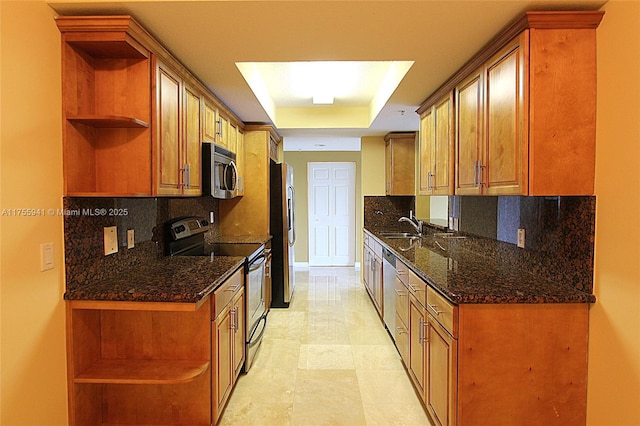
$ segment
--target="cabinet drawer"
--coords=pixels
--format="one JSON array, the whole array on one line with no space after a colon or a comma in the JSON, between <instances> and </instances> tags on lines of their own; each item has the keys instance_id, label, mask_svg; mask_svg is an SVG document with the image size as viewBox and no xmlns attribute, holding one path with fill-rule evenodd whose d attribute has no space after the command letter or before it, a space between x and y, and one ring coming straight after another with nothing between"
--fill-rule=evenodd
<instances>
[{"instance_id":1,"label":"cabinet drawer","mask_svg":"<svg viewBox=\"0 0 640 426\"><path fill-rule=\"evenodd\" d=\"M395 300L395 304L396 316L401 319L405 326L408 322L409 296L409 291L402 281L396 276L395 285L395 291L396 295Z\"/></svg>"},{"instance_id":2,"label":"cabinet drawer","mask_svg":"<svg viewBox=\"0 0 640 426\"><path fill-rule=\"evenodd\" d=\"M418 301L423 307L426 307L426 301L427 297L426 295L427 283L419 277L412 271L408 269L408 287L411 292Z\"/></svg>"},{"instance_id":3,"label":"cabinet drawer","mask_svg":"<svg viewBox=\"0 0 640 426\"><path fill-rule=\"evenodd\" d=\"M407 286L409 285L409 270L407 266L402 262L398 259L397 258L396 267L396 273L399 279Z\"/></svg>"},{"instance_id":4,"label":"cabinet drawer","mask_svg":"<svg viewBox=\"0 0 640 426\"><path fill-rule=\"evenodd\" d=\"M453 337L457 337L458 329L458 308L449 302L432 288L427 286L427 307L429 314L433 316Z\"/></svg>"},{"instance_id":5,"label":"cabinet drawer","mask_svg":"<svg viewBox=\"0 0 640 426\"><path fill-rule=\"evenodd\" d=\"M405 324L401 321L400 317L396 313L396 328L393 332L395 333L395 338L396 346L398 350L405 365L408 365L409 361L410 347L410 339L409 331Z\"/></svg>"},{"instance_id":6,"label":"cabinet drawer","mask_svg":"<svg viewBox=\"0 0 640 426\"><path fill-rule=\"evenodd\" d=\"M243 268L239 268L233 275L224 282L221 286L216 289L212 298L212 307L213 319L215 319L225 308L231 301L234 296L238 293L243 286Z\"/></svg>"},{"instance_id":7,"label":"cabinet drawer","mask_svg":"<svg viewBox=\"0 0 640 426\"><path fill-rule=\"evenodd\" d=\"M372 238L373 246L373 250L376 255L380 258L382 258L382 246L377 240L373 240Z\"/></svg>"}]
</instances>

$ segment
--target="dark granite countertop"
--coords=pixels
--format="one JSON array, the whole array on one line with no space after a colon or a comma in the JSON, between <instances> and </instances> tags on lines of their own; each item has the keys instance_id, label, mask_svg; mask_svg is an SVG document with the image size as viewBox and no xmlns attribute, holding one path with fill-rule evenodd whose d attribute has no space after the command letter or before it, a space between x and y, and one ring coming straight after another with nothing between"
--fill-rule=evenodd
<instances>
[{"instance_id":1,"label":"dark granite countertop","mask_svg":"<svg viewBox=\"0 0 640 426\"><path fill-rule=\"evenodd\" d=\"M67 291L63 297L67 300L90 300L113 301L148 302L168 302L197 303L211 293L245 262L245 257L217 256L213 257L201 256L179 256L175 257L165 257L147 261L142 264L97 281L74 286L73 283L67 283Z\"/></svg>"},{"instance_id":2,"label":"dark granite countertop","mask_svg":"<svg viewBox=\"0 0 640 426\"><path fill-rule=\"evenodd\" d=\"M505 262L475 253L460 247L462 240L450 239L428 235L418 240L394 239L385 238L377 232L365 229L368 233L376 238L403 260L413 271L454 304L565 303L595 303L595 298L592 294L584 292L558 282L553 282L530 273Z\"/></svg>"}]
</instances>

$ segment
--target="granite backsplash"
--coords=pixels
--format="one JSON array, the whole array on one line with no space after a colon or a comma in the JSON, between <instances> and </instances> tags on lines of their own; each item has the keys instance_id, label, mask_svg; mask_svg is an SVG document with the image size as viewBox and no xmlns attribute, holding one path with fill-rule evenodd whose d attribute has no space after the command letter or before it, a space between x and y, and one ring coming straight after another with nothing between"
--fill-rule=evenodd
<instances>
[{"instance_id":1,"label":"granite backsplash","mask_svg":"<svg viewBox=\"0 0 640 426\"><path fill-rule=\"evenodd\" d=\"M457 246L489 258L507 262L523 270L552 281L565 284L584 292L593 293L593 272L596 198L587 196L561 197L525 197L515 196L483 197L449 196L449 216L459 218L460 233L468 238L454 241ZM364 227L371 230L413 231L409 225L396 222L399 217L406 216L413 207L413 197L380 197L366 196L364 203ZM525 249L516 246L518 228L525 228ZM426 227L425 232L442 231Z\"/></svg>"},{"instance_id":2,"label":"granite backsplash","mask_svg":"<svg viewBox=\"0 0 640 426\"><path fill-rule=\"evenodd\" d=\"M415 211L415 197L411 196L364 196L364 227L368 229L375 229L404 232L413 232L412 226L407 223L397 221L403 216L408 216L410 211Z\"/></svg>"},{"instance_id":3,"label":"granite backsplash","mask_svg":"<svg viewBox=\"0 0 640 426\"><path fill-rule=\"evenodd\" d=\"M65 268L67 287L96 281L139 265L143 265L150 259L156 259L165 255L166 224L169 220L184 216L201 216L208 219L211 211L216 219L219 213L218 200L208 197L178 198L90 198L64 197L64 222ZM104 256L103 227L117 226L118 234L118 252L110 255ZM127 232L130 228L134 230L135 247L127 249ZM205 238L212 239L218 237L219 229L215 221Z\"/></svg>"}]
</instances>

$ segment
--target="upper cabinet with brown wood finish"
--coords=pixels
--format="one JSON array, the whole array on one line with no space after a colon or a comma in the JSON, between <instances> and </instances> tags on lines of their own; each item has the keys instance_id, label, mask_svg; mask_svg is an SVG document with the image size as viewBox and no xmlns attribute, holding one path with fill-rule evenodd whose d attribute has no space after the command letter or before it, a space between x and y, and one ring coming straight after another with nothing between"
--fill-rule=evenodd
<instances>
[{"instance_id":1,"label":"upper cabinet with brown wood finish","mask_svg":"<svg viewBox=\"0 0 640 426\"><path fill-rule=\"evenodd\" d=\"M449 92L431 107L421 114L419 149L420 154L419 177L419 195L453 195L453 98Z\"/></svg>"},{"instance_id":2,"label":"upper cabinet with brown wood finish","mask_svg":"<svg viewBox=\"0 0 640 426\"><path fill-rule=\"evenodd\" d=\"M385 136L386 149L385 154L385 180L386 184L385 195L415 195L415 142L416 136L415 132L397 133L392 132Z\"/></svg>"},{"instance_id":3,"label":"upper cabinet with brown wood finish","mask_svg":"<svg viewBox=\"0 0 640 426\"><path fill-rule=\"evenodd\" d=\"M605 12L595 11L563 12L528 12L504 30L423 103L418 113L425 114L439 99L454 91L455 195L592 195L594 191L595 161L596 57L596 30Z\"/></svg>"},{"instance_id":4,"label":"upper cabinet with brown wood finish","mask_svg":"<svg viewBox=\"0 0 640 426\"><path fill-rule=\"evenodd\" d=\"M64 183L66 196L201 196L201 143L210 137L210 107L215 112L213 120L224 114L227 125L232 125L237 134L244 125L201 82L130 16L63 16L56 19L62 38ZM220 137L214 134L216 144Z\"/></svg>"}]
</instances>

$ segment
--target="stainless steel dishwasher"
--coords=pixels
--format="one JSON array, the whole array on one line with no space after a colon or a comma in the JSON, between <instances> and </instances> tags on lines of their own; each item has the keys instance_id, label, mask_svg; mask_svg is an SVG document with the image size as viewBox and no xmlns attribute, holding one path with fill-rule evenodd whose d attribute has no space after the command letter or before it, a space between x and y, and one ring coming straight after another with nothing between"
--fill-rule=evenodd
<instances>
[{"instance_id":1,"label":"stainless steel dishwasher","mask_svg":"<svg viewBox=\"0 0 640 426\"><path fill-rule=\"evenodd\" d=\"M395 283L396 277L396 256L391 251L384 247L382 248L383 266L383 320L390 334L395 342L395 325L396 309L395 311L396 301Z\"/></svg>"}]
</instances>

